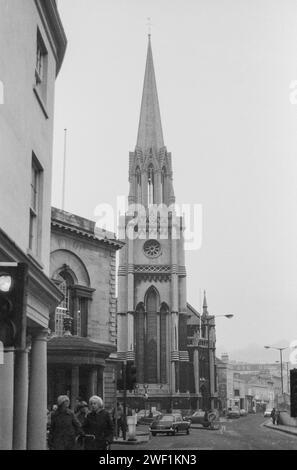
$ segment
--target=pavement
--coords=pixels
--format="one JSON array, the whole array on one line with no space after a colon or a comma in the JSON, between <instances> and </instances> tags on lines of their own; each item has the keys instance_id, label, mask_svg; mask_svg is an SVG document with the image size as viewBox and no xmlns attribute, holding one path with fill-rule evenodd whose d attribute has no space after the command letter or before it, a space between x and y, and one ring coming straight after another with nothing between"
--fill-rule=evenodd
<instances>
[{"instance_id":1,"label":"pavement","mask_svg":"<svg viewBox=\"0 0 297 470\"><path fill-rule=\"evenodd\" d=\"M281 424L277 425L272 423L271 420L267 421L268 422L263 423L263 426L267 427L267 428L283 432L289 434L297 436L297 427L282 425Z\"/></svg>"},{"instance_id":2,"label":"pavement","mask_svg":"<svg viewBox=\"0 0 297 470\"><path fill-rule=\"evenodd\" d=\"M126 440L123 440L122 436L118 438L114 438L114 444L121 445L136 445L141 444L147 442L151 439L151 435L148 429L148 426L139 426L136 430L136 435L134 440L129 440L129 437L127 432Z\"/></svg>"}]
</instances>

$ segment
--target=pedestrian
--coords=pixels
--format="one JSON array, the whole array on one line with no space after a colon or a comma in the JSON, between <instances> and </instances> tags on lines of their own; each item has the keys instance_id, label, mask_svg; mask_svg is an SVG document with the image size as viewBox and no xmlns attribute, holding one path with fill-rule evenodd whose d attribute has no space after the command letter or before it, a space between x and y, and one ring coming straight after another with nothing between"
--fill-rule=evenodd
<instances>
[{"instance_id":1,"label":"pedestrian","mask_svg":"<svg viewBox=\"0 0 297 470\"><path fill-rule=\"evenodd\" d=\"M94 436L94 439L85 439L85 450L104 450L108 449L109 445L113 440L113 425L111 417L109 412L104 409L103 400L98 396L92 396L89 400L90 411L87 415L83 427L85 434L92 435Z\"/></svg>"},{"instance_id":2,"label":"pedestrian","mask_svg":"<svg viewBox=\"0 0 297 470\"><path fill-rule=\"evenodd\" d=\"M75 414L75 415L76 416L82 427L84 423L89 410L87 402L83 401L82 401L80 405L77 406L77 411Z\"/></svg>"},{"instance_id":3,"label":"pedestrian","mask_svg":"<svg viewBox=\"0 0 297 470\"><path fill-rule=\"evenodd\" d=\"M120 437L120 430L122 433L123 440L125 437L125 428L124 411L123 406L120 404L122 403L117 402L117 407L115 411L114 412L114 421L116 421L116 426L117 438Z\"/></svg>"},{"instance_id":4,"label":"pedestrian","mask_svg":"<svg viewBox=\"0 0 297 470\"><path fill-rule=\"evenodd\" d=\"M53 406L52 404L52 408L49 412L48 410L47 419L47 429L49 429L51 424L51 420L52 416L57 409L58 407L55 403Z\"/></svg>"},{"instance_id":5,"label":"pedestrian","mask_svg":"<svg viewBox=\"0 0 297 470\"><path fill-rule=\"evenodd\" d=\"M277 408L275 415L276 425L279 425L280 423L280 412Z\"/></svg>"},{"instance_id":6,"label":"pedestrian","mask_svg":"<svg viewBox=\"0 0 297 470\"><path fill-rule=\"evenodd\" d=\"M79 411L80 407L83 402L83 398L79 396L76 399L74 409L74 413L77 413Z\"/></svg>"},{"instance_id":7,"label":"pedestrian","mask_svg":"<svg viewBox=\"0 0 297 470\"><path fill-rule=\"evenodd\" d=\"M275 425L276 417L276 411L274 407L271 412L271 416L273 424Z\"/></svg>"},{"instance_id":8,"label":"pedestrian","mask_svg":"<svg viewBox=\"0 0 297 470\"><path fill-rule=\"evenodd\" d=\"M76 436L83 434L82 428L80 423L77 419L73 411L69 409L70 401L68 395L60 395L57 400L57 410L52 414L48 440L49 448L53 450L75 450Z\"/></svg>"}]
</instances>

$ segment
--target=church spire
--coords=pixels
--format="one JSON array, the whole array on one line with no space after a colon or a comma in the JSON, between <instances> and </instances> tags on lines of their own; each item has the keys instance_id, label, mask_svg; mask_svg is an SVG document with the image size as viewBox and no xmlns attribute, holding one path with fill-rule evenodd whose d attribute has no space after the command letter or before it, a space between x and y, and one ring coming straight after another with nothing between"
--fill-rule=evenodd
<instances>
[{"instance_id":1,"label":"church spire","mask_svg":"<svg viewBox=\"0 0 297 470\"><path fill-rule=\"evenodd\" d=\"M140 117L137 141L137 147L141 148L141 150L145 152L151 148L157 152L164 146L160 112L155 75L152 52L150 34L148 36L148 45L146 66L145 73L142 99Z\"/></svg>"}]
</instances>

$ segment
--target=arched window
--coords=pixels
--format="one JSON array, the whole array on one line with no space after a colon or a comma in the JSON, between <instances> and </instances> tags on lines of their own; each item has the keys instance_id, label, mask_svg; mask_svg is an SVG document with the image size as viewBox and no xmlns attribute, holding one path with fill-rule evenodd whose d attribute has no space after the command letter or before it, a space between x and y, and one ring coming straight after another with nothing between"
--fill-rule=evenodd
<instances>
[{"instance_id":1,"label":"arched window","mask_svg":"<svg viewBox=\"0 0 297 470\"><path fill-rule=\"evenodd\" d=\"M137 185L141 185L141 174L140 169L138 166L136 169L136 179Z\"/></svg>"},{"instance_id":2,"label":"arched window","mask_svg":"<svg viewBox=\"0 0 297 470\"><path fill-rule=\"evenodd\" d=\"M157 374L157 320L158 298L158 294L157 290L152 286L148 291L146 297L146 344L145 367L145 380L149 383L157 383L158 379Z\"/></svg>"},{"instance_id":3,"label":"arched window","mask_svg":"<svg viewBox=\"0 0 297 470\"><path fill-rule=\"evenodd\" d=\"M136 181L136 190L137 202L140 203L141 201L141 172L139 167L137 166L135 173Z\"/></svg>"},{"instance_id":4,"label":"arched window","mask_svg":"<svg viewBox=\"0 0 297 470\"><path fill-rule=\"evenodd\" d=\"M64 318L68 315L72 316L72 308L71 287L73 286L74 282L72 277L68 271L64 270L65 271L61 271L57 277L57 281L59 282L58 287L64 295L64 299L62 301L56 309L55 320L55 334L58 336L63 336L64 330Z\"/></svg>"},{"instance_id":5,"label":"arched window","mask_svg":"<svg viewBox=\"0 0 297 470\"><path fill-rule=\"evenodd\" d=\"M150 164L148 168L148 204L150 205L154 203L154 169L152 164Z\"/></svg>"},{"instance_id":6,"label":"arched window","mask_svg":"<svg viewBox=\"0 0 297 470\"><path fill-rule=\"evenodd\" d=\"M162 168L161 177L161 196L162 198L161 203L165 204L166 202L166 168L164 167Z\"/></svg>"},{"instance_id":7,"label":"arched window","mask_svg":"<svg viewBox=\"0 0 297 470\"><path fill-rule=\"evenodd\" d=\"M88 293L81 293L82 288L80 285L80 291L78 294L76 285L75 275L68 267L60 271L54 281L58 283L58 287L64 295L64 299L63 300L56 309L54 319L54 325L52 324L51 328L54 328L56 336L63 336L65 332L65 317L72 317L69 319L70 325L70 333L76 336L86 337L88 333Z\"/></svg>"}]
</instances>

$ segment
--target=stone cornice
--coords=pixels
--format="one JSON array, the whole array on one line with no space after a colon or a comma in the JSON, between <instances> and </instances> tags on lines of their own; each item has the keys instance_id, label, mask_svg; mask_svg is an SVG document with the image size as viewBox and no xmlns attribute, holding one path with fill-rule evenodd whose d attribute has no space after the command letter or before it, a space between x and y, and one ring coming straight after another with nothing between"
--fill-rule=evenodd
<instances>
[{"instance_id":1,"label":"stone cornice","mask_svg":"<svg viewBox=\"0 0 297 470\"><path fill-rule=\"evenodd\" d=\"M48 355L50 360L48 362L56 362L58 358L63 357L66 364L74 356L83 358L84 357L92 358L96 363L98 359L106 359L112 353L116 353L116 347L113 343L95 342L88 338L71 336L67 336L65 337L54 337L49 340L47 344Z\"/></svg>"},{"instance_id":2,"label":"stone cornice","mask_svg":"<svg viewBox=\"0 0 297 470\"><path fill-rule=\"evenodd\" d=\"M109 245L109 247L112 247L117 250L122 248L125 244L125 243L115 239L110 239L106 237L102 237L102 239L100 239L93 233L83 230L79 229L79 228L61 223L52 219L51 225L53 229L60 231L69 232L67 233L72 234L87 238L91 241L97 244Z\"/></svg>"},{"instance_id":3,"label":"stone cornice","mask_svg":"<svg viewBox=\"0 0 297 470\"><path fill-rule=\"evenodd\" d=\"M57 5L55 0L35 0L36 6L40 13L42 11L45 18L53 40L54 41L55 49L54 53L56 58L57 63L56 76L59 73L64 57L66 51L67 43L67 39L58 10Z\"/></svg>"}]
</instances>

